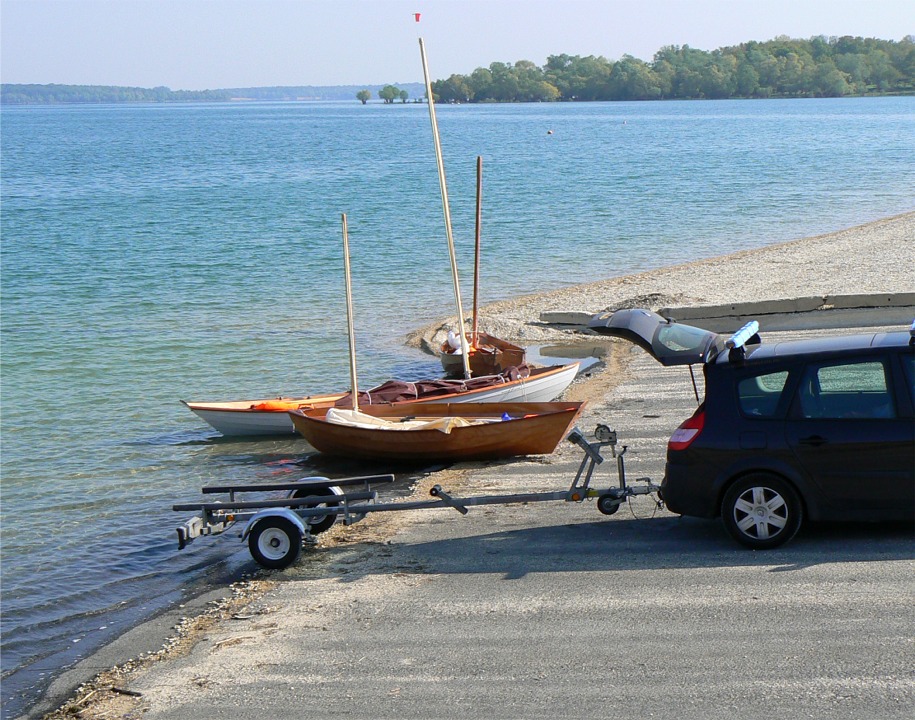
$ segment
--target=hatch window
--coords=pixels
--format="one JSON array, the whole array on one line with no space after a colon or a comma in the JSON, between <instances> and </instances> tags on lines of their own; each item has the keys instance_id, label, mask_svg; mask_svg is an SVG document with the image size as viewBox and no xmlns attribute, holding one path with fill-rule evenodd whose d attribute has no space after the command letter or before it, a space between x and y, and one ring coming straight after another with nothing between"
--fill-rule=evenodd
<instances>
[{"instance_id":1,"label":"hatch window","mask_svg":"<svg viewBox=\"0 0 915 720\"><path fill-rule=\"evenodd\" d=\"M701 353L707 344L710 332L691 326L673 323L659 327L657 342L666 349L674 353L695 352Z\"/></svg>"}]
</instances>

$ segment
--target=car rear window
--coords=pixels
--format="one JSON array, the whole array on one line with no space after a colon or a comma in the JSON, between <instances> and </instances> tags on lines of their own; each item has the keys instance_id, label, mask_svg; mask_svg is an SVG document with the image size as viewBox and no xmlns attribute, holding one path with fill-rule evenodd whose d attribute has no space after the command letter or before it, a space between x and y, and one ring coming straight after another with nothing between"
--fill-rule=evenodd
<instances>
[{"instance_id":1,"label":"car rear window","mask_svg":"<svg viewBox=\"0 0 915 720\"><path fill-rule=\"evenodd\" d=\"M858 362L842 364L811 366L805 371L799 391L801 414L807 418L837 419L844 418L895 418L895 409L888 387L885 368L883 362Z\"/></svg>"},{"instance_id":2,"label":"car rear window","mask_svg":"<svg viewBox=\"0 0 915 720\"><path fill-rule=\"evenodd\" d=\"M745 378L738 383L738 399L741 411L745 416L765 418L774 416L789 375L787 371L779 371Z\"/></svg>"}]
</instances>

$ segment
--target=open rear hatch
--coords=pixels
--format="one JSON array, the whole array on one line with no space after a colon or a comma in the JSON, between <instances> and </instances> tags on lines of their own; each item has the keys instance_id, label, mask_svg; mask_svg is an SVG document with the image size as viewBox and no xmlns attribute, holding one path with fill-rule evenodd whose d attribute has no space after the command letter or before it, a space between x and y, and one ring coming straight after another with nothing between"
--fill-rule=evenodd
<instances>
[{"instance_id":1,"label":"open rear hatch","mask_svg":"<svg viewBox=\"0 0 915 720\"><path fill-rule=\"evenodd\" d=\"M598 314L591 318L588 327L601 334L622 338L638 345L652 355L657 361L666 366L699 364L713 361L725 348L725 340L719 334L691 326L676 323L648 310L642 309L629 309Z\"/></svg>"}]
</instances>

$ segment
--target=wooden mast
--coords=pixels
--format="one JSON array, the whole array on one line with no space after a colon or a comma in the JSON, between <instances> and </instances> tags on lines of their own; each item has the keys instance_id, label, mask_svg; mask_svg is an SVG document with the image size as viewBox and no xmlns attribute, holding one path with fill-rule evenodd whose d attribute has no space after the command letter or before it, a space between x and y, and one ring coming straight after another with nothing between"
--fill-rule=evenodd
<instances>
[{"instance_id":1,"label":"wooden mast","mask_svg":"<svg viewBox=\"0 0 915 720\"><path fill-rule=\"evenodd\" d=\"M347 217L344 212L341 216L342 225L344 268L349 348L350 371L352 392L352 410L359 413L358 386L357 377L352 300L351 279L347 225Z\"/></svg>"},{"instance_id":2,"label":"wooden mast","mask_svg":"<svg viewBox=\"0 0 915 720\"><path fill-rule=\"evenodd\" d=\"M482 177L482 156L477 156L477 182L476 205L475 242L475 257L473 291L473 308L472 323L471 344L475 349L478 345L478 310L479 288L480 260L481 234Z\"/></svg>"},{"instance_id":3,"label":"wooden mast","mask_svg":"<svg viewBox=\"0 0 915 720\"><path fill-rule=\"evenodd\" d=\"M435 113L434 100L424 46L423 39L419 37L419 42L425 82L426 92L437 162L441 193L444 219L449 251L456 307L457 309L463 368L465 378L471 378L469 359L469 347L467 341L454 245L444 166Z\"/></svg>"}]
</instances>

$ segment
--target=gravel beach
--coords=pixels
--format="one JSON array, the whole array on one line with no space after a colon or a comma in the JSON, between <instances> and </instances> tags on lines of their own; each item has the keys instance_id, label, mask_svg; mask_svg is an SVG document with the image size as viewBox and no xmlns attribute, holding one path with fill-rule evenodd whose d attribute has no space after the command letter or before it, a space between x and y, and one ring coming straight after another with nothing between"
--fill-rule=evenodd
<instances>
[{"instance_id":1,"label":"gravel beach","mask_svg":"<svg viewBox=\"0 0 915 720\"><path fill-rule=\"evenodd\" d=\"M480 310L480 328L503 339L529 344L575 341L575 335L536 323L541 313L556 311L583 311L594 313L607 309L644 307L656 310L663 307L749 302L817 296L910 292L915 290L915 211L833 233L668 267L488 304ZM427 348L436 347L456 324L456 317L412 332L408 340L411 345Z\"/></svg>"},{"instance_id":2,"label":"gravel beach","mask_svg":"<svg viewBox=\"0 0 915 720\"><path fill-rule=\"evenodd\" d=\"M57 680L30 717L80 718L270 717L453 718L601 717L760 718L778 714L820 717L907 717L915 700L911 607L915 550L910 529L853 530L851 539L832 528L810 532L780 550L756 554L734 548L716 523L678 518L643 497L609 519L588 505L553 503L473 509L465 518L452 511L381 513L351 527L334 527L293 566L282 572L255 572L220 595L208 596L146 624ZM653 372L650 359L624 344L539 323L541 312L720 304L816 296L915 292L915 211L822 236L494 303L481 308L481 329L525 345L600 344L606 348L601 365L578 378L565 397L589 402L579 427L588 430L611 415L627 445L630 476L661 479L664 439L695 403L682 375ZM581 457L579 449L564 443L552 456L507 463L462 463L423 479L411 495L425 498L434 483L458 494L565 489ZM413 332L407 342L420 348L434 345L453 324L447 320Z\"/></svg>"}]
</instances>

